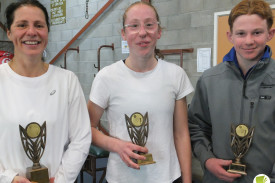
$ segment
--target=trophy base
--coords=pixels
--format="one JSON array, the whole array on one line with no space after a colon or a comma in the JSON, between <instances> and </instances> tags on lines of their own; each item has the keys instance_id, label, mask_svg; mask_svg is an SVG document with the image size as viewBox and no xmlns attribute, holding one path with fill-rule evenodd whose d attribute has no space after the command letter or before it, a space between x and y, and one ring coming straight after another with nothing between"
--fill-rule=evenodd
<instances>
[{"instance_id":1,"label":"trophy base","mask_svg":"<svg viewBox=\"0 0 275 183\"><path fill-rule=\"evenodd\" d=\"M139 154L145 157L147 158L144 160L137 160L137 164L140 165L145 165L157 163L154 161L153 160L152 154Z\"/></svg>"},{"instance_id":2,"label":"trophy base","mask_svg":"<svg viewBox=\"0 0 275 183\"><path fill-rule=\"evenodd\" d=\"M32 169L32 167L27 168L27 171L26 176L31 182L42 183L49 183L48 167L47 169L46 167L42 165L41 168L36 169Z\"/></svg>"},{"instance_id":3,"label":"trophy base","mask_svg":"<svg viewBox=\"0 0 275 183\"><path fill-rule=\"evenodd\" d=\"M247 175L246 171L245 173L246 167L246 165L241 164L237 163L233 163L229 166L229 170L228 168L227 172L232 173L244 175Z\"/></svg>"}]
</instances>

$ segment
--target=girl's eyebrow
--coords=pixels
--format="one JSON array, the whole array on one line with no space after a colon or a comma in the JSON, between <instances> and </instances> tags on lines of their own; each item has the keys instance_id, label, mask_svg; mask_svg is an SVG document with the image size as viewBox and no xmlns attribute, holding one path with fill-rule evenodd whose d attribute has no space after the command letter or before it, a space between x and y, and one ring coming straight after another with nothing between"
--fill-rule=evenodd
<instances>
[{"instance_id":1,"label":"girl's eyebrow","mask_svg":"<svg viewBox=\"0 0 275 183\"><path fill-rule=\"evenodd\" d=\"M156 18L147 18L143 21L158 21L154 19ZM141 20L137 19L133 19L128 22L141 22Z\"/></svg>"}]
</instances>

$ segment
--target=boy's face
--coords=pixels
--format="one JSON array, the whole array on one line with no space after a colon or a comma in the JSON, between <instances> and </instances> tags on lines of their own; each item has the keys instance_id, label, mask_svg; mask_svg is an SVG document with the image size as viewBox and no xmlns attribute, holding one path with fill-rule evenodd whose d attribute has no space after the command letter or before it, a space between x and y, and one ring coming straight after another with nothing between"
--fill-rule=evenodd
<instances>
[{"instance_id":1,"label":"boy's face","mask_svg":"<svg viewBox=\"0 0 275 183\"><path fill-rule=\"evenodd\" d=\"M259 16L255 14L251 14L253 15L242 15L236 18L233 24L233 26L232 31L228 32L227 33L228 40L233 44L236 51L238 62L246 63L249 62L258 62L261 58L263 56L266 44L269 41L273 38L274 33L274 29L272 29L268 30L267 22L266 19L263 19Z\"/></svg>"}]
</instances>

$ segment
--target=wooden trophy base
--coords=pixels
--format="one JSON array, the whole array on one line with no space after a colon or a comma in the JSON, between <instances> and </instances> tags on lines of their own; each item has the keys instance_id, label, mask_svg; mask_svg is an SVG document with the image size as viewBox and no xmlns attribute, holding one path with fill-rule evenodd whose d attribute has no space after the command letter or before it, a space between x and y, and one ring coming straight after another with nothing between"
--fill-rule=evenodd
<instances>
[{"instance_id":1,"label":"wooden trophy base","mask_svg":"<svg viewBox=\"0 0 275 183\"><path fill-rule=\"evenodd\" d=\"M152 154L139 154L145 157L147 158L144 160L137 160L137 164L140 165L145 165L157 163L154 161L153 160Z\"/></svg>"},{"instance_id":2,"label":"wooden trophy base","mask_svg":"<svg viewBox=\"0 0 275 183\"><path fill-rule=\"evenodd\" d=\"M26 176L31 182L44 183L49 183L48 167L47 169L46 167L42 165L41 168L35 169L34 169L31 167L27 168L27 171Z\"/></svg>"},{"instance_id":3,"label":"wooden trophy base","mask_svg":"<svg viewBox=\"0 0 275 183\"><path fill-rule=\"evenodd\" d=\"M246 165L245 165L238 163L233 163L229 166L229 170L228 168L227 172L234 173L236 174L247 175L246 171L245 173L246 169Z\"/></svg>"}]
</instances>

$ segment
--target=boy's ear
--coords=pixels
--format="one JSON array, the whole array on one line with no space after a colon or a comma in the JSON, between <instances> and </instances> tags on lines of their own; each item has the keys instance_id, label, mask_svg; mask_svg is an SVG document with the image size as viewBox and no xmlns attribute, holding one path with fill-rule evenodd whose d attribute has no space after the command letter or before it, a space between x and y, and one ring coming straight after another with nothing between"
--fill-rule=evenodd
<instances>
[{"instance_id":1,"label":"boy's ear","mask_svg":"<svg viewBox=\"0 0 275 183\"><path fill-rule=\"evenodd\" d=\"M273 38L275 31L274 27L273 29L272 27L268 32L268 41L269 41Z\"/></svg>"},{"instance_id":2,"label":"boy's ear","mask_svg":"<svg viewBox=\"0 0 275 183\"><path fill-rule=\"evenodd\" d=\"M228 41L232 43L233 44L232 34L231 31L228 31L226 32Z\"/></svg>"}]
</instances>

